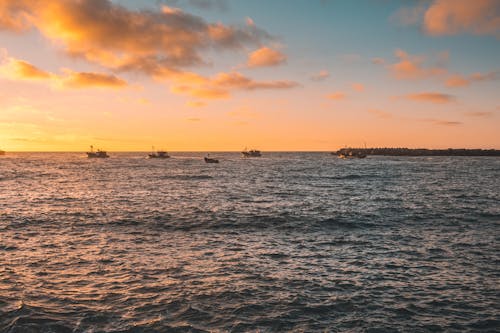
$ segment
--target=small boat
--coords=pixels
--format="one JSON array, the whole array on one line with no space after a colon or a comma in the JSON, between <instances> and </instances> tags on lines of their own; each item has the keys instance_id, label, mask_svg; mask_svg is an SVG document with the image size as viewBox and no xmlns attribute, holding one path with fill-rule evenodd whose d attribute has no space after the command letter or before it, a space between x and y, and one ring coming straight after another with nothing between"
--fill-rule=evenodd
<instances>
[{"instance_id":1,"label":"small boat","mask_svg":"<svg viewBox=\"0 0 500 333\"><path fill-rule=\"evenodd\" d=\"M367 155L360 151L347 148L342 148L344 149L340 149L336 154L339 158L344 159L362 158L366 158Z\"/></svg>"},{"instance_id":2,"label":"small boat","mask_svg":"<svg viewBox=\"0 0 500 333\"><path fill-rule=\"evenodd\" d=\"M163 159L170 158L170 155L165 151L157 151L155 154L154 150L154 146L151 154L148 154L148 158L159 158Z\"/></svg>"},{"instance_id":3,"label":"small boat","mask_svg":"<svg viewBox=\"0 0 500 333\"><path fill-rule=\"evenodd\" d=\"M244 157L260 157L262 156L260 151L258 150L252 149L254 150L247 150L246 147L244 151L242 151L243 158Z\"/></svg>"},{"instance_id":4,"label":"small boat","mask_svg":"<svg viewBox=\"0 0 500 333\"><path fill-rule=\"evenodd\" d=\"M108 158L109 156L106 151L105 151L98 149L96 150L98 151L94 151L92 144L91 147L90 145L91 151L89 152L87 152L87 157L90 158Z\"/></svg>"},{"instance_id":5,"label":"small boat","mask_svg":"<svg viewBox=\"0 0 500 333\"><path fill-rule=\"evenodd\" d=\"M209 153L205 158L204 156L204 161L207 163L219 163L219 160L214 158L210 158L209 155Z\"/></svg>"}]
</instances>

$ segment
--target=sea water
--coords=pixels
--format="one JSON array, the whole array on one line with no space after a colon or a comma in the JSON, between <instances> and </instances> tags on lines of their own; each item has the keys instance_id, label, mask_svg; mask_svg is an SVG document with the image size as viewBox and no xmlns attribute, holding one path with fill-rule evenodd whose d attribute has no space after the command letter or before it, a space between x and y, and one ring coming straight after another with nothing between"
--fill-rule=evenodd
<instances>
[{"instance_id":1,"label":"sea water","mask_svg":"<svg viewBox=\"0 0 500 333\"><path fill-rule=\"evenodd\" d=\"M110 159L88 159L81 153L10 153L0 158L0 332L344 332L430 332L449 331L496 332L500 326L500 158L491 157L372 157L344 161L326 153L264 153L262 158L242 159L238 153L214 153L210 156L221 159L219 164L204 164L203 153L173 153L170 159L145 159L146 153L111 153Z\"/></svg>"}]
</instances>

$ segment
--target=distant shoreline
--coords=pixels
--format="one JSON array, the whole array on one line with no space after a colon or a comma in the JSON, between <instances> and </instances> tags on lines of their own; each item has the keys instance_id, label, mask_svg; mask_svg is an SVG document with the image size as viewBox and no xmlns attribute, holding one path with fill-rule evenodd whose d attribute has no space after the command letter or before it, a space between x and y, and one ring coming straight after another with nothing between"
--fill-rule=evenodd
<instances>
[{"instance_id":1,"label":"distant shoreline","mask_svg":"<svg viewBox=\"0 0 500 333\"><path fill-rule=\"evenodd\" d=\"M392 156L500 156L500 150L492 149L451 149L453 148L445 149L432 149L420 148L416 149L406 148L343 148L333 153L338 155L346 152L350 152L367 155Z\"/></svg>"}]
</instances>

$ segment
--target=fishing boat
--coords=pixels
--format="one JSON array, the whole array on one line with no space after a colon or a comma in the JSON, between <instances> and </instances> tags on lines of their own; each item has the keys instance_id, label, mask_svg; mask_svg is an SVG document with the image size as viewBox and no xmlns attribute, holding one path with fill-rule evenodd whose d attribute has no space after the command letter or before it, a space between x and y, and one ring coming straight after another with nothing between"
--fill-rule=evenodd
<instances>
[{"instance_id":1,"label":"fishing boat","mask_svg":"<svg viewBox=\"0 0 500 333\"><path fill-rule=\"evenodd\" d=\"M170 156L167 152L162 150L155 152L154 151L154 146L151 154L148 154L148 158L158 158L163 159L170 158Z\"/></svg>"},{"instance_id":2,"label":"fishing boat","mask_svg":"<svg viewBox=\"0 0 500 333\"><path fill-rule=\"evenodd\" d=\"M254 150L247 150L246 147L244 151L242 151L243 158L244 157L248 158L251 157L260 157L262 156L260 151L258 150L252 149Z\"/></svg>"},{"instance_id":3,"label":"fishing boat","mask_svg":"<svg viewBox=\"0 0 500 333\"><path fill-rule=\"evenodd\" d=\"M219 163L219 160L214 158L210 158L210 154L208 154L205 158L204 156L204 161L207 163Z\"/></svg>"},{"instance_id":4,"label":"fishing boat","mask_svg":"<svg viewBox=\"0 0 500 333\"><path fill-rule=\"evenodd\" d=\"M339 158L344 159L364 158L366 158L367 155L362 152L358 150L354 150L349 148L341 148L336 154Z\"/></svg>"},{"instance_id":5,"label":"fishing boat","mask_svg":"<svg viewBox=\"0 0 500 333\"><path fill-rule=\"evenodd\" d=\"M87 152L87 157L90 158L108 158L109 156L106 151L105 151L98 149L95 152L94 149L92 145L90 146L91 150L90 152Z\"/></svg>"}]
</instances>

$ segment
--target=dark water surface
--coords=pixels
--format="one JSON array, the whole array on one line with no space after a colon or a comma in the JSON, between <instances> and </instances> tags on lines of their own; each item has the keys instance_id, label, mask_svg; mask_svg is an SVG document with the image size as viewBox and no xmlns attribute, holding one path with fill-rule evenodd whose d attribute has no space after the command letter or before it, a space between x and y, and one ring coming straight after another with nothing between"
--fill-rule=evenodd
<instances>
[{"instance_id":1,"label":"dark water surface","mask_svg":"<svg viewBox=\"0 0 500 333\"><path fill-rule=\"evenodd\" d=\"M201 153L179 153L169 160L146 160L140 153L122 153L105 160L90 160L73 153L10 154L0 157L0 332L335 332L339 331L396 332L498 332L500 324L500 158L479 157L371 157L361 160L340 160L324 153L268 153L257 159L243 159L236 153L214 154L222 160L218 165L203 163Z\"/></svg>"}]
</instances>

